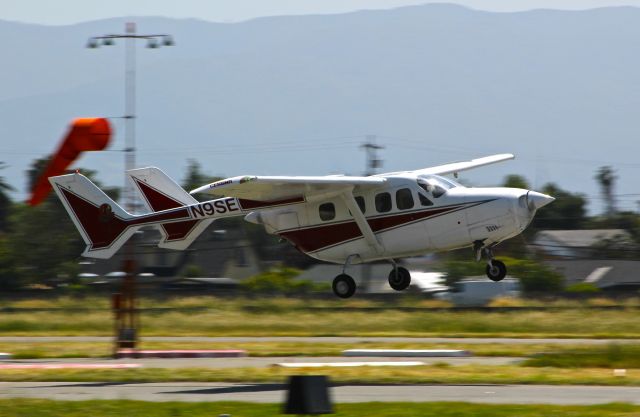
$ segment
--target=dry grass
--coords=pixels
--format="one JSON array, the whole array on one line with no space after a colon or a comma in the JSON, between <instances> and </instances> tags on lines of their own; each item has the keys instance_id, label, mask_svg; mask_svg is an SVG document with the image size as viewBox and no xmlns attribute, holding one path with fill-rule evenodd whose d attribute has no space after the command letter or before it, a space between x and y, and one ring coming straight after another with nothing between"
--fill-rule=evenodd
<instances>
[{"instance_id":1,"label":"dry grass","mask_svg":"<svg viewBox=\"0 0 640 417\"><path fill-rule=\"evenodd\" d=\"M60 401L33 399L0 399L0 417L32 416L45 417L59 416L72 417L120 417L125 416L170 417L186 416L193 417L208 417L225 414L235 416L256 417L281 415L282 408L281 404L259 404L236 402L169 402L159 403L124 400ZM640 413L640 407L627 404L612 404L588 406L528 405L495 405L446 402L420 403L379 403L336 404L334 416L339 417L477 417L536 417L543 416L566 417L635 417Z\"/></svg>"},{"instance_id":2,"label":"dry grass","mask_svg":"<svg viewBox=\"0 0 640 417\"><path fill-rule=\"evenodd\" d=\"M368 300L331 301L275 298L262 300L236 299L221 299L210 297L190 297L162 300L143 299L140 307L173 308L169 310L146 311L142 316L142 333L147 336L388 336L511 337L563 337L640 338L640 322L637 318L638 310L634 308L619 310L592 310L580 308L566 310L540 311L479 312L475 311L400 311L389 305L387 309L368 311L355 308L381 305ZM3 312L0 316L0 335L112 335L112 316L106 299L68 297L51 300L2 301L14 307L51 308L58 310ZM420 306L425 300L413 300ZM408 302L414 299L409 297L401 300ZM323 307L320 311L308 307ZM85 312L76 309L89 308Z\"/></svg>"}]
</instances>

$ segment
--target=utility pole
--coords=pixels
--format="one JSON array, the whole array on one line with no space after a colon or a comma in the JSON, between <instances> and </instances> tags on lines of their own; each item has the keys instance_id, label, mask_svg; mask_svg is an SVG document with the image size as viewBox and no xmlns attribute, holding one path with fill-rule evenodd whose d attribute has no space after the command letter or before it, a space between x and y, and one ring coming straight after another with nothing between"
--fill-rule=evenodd
<instances>
[{"instance_id":1,"label":"utility pole","mask_svg":"<svg viewBox=\"0 0 640 417\"><path fill-rule=\"evenodd\" d=\"M384 146L378 145L376 143L377 135L365 135L365 142L359 148L364 149L366 154L365 169L364 176L376 175L376 170L382 166L382 160L378 158L377 151L384 149ZM359 285L365 293L370 291L371 275L371 263L364 263L361 270L362 272L362 281Z\"/></svg>"},{"instance_id":2,"label":"utility pole","mask_svg":"<svg viewBox=\"0 0 640 417\"><path fill-rule=\"evenodd\" d=\"M375 175L377 168L380 168L382 165L382 160L377 158L377 151L384 149L384 146L378 145L376 143L376 135L365 135L366 142L360 146L365 150L366 154L366 161L365 176Z\"/></svg>"},{"instance_id":3,"label":"utility pole","mask_svg":"<svg viewBox=\"0 0 640 417\"><path fill-rule=\"evenodd\" d=\"M174 42L172 36L168 34L137 34L135 22L126 22L125 27L125 33L90 37L86 47L94 49L102 45L111 46L119 39L125 39L124 117L125 121L125 146L124 150L126 171L134 169L136 165L135 123L136 119L136 40L146 40L148 49L156 49L162 45L173 46ZM114 313L116 338L114 355L120 348L135 348L138 340L137 331L139 327L139 319L136 306L135 266L135 255L133 242L131 240L125 244L124 250L123 271L125 272L120 293L113 295L112 305ZM123 193L121 201L126 210L133 214L136 208L134 191L125 174Z\"/></svg>"}]
</instances>

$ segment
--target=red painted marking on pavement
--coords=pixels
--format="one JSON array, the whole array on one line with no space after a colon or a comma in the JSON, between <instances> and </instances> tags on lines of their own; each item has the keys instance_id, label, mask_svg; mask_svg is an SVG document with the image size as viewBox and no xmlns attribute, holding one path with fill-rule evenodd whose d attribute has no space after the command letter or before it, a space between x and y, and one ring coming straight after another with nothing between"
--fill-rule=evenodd
<instances>
[{"instance_id":1,"label":"red painted marking on pavement","mask_svg":"<svg viewBox=\"0 0 640 417\"><path fill-rule=\"evenodd\" d=\"M142 366L141 364L94 364L72 363L49 363L47 364L0 364L0 369L127 369L138 368Z\"/></svg>"}]
</instances>

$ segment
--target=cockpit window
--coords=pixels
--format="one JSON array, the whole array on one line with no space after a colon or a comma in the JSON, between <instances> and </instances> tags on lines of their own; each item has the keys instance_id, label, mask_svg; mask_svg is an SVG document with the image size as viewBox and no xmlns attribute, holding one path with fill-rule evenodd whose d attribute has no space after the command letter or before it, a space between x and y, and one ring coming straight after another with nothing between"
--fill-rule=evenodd
<instances>
[{"instance_id":1,"label":"cockpit window","mask_svg":"<svg viewBox=\"0 0 640 417\"><path fill-rule=\"evenodd\" d=\"M418 178L417 182L420 187L429 193L435 198L438 198L445 194L447 190L460 186L459 184L443 177L433 176L424 177Z\"/></svg>"},{"instance_id":2,"label":"cockpit window","mask_svg":"<svg viewBox=\"0 0 640 417\"><path fill-rule=\"evenodd\" d=\"M422 206L432 206L433 204L434 203L421 193L418 193L419 198Z\"/></svg>"}]
</instances>

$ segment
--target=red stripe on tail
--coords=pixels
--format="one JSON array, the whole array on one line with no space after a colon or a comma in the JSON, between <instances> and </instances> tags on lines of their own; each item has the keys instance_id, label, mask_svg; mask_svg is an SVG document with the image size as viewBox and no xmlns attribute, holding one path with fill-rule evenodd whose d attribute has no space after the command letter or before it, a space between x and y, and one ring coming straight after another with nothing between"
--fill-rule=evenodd
<instances>
[{"instance_id":1,"label":"red stripe on tail","mask_svg":"<svg viewBox=\"0 0 640 417\"><path fill-rule=\"evenodd\" d=\"M141 181L136 178L134 178L137 185L152 209L152 210L157 211L166 210L183 206L183 204L158 190ZM184 239L196 225L200 221L196 220L192 220L182 222L166 224L161 225L166 233L166 240L171 241Z\"/></svg>"},{"instance_id":2,"label":"red stripe on tail","mask_svg":"<svg viewBox=\"0 0 640 417\"><path fill-rule=\"evenodd\" d=\"M128 225L126 221L115 216L113 212L112 207L108 204L104 204L99 207L68 191L60 186L62 192L80 223L85 233L91 242L91 250L107 248L127 229Z\"/></svg>"}]
</instances>

